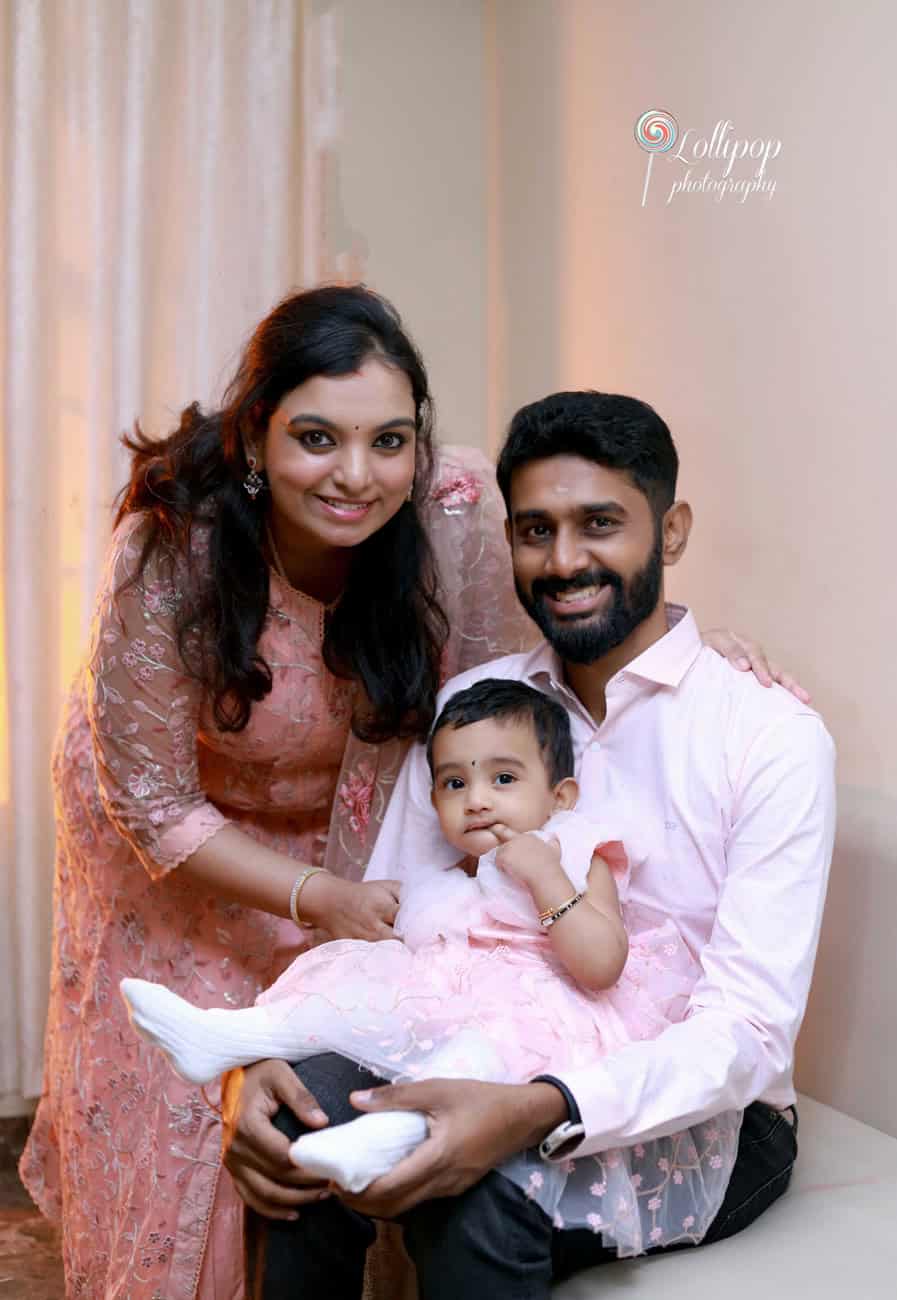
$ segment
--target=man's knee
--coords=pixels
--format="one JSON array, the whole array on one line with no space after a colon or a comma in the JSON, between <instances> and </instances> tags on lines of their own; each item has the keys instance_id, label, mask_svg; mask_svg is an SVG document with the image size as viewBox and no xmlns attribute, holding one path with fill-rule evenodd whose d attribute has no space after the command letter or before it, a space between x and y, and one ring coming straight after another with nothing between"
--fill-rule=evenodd
<instances>
[{"instance_id":1,"label":"man's knee","mask_svg":"<svg viewBox=\"0 0 897 1300\"><path fill-rule=\"evenodd\" d=\"M359 1117L360 1112L354 1109L349 1102L349 1094L356 1089L376 1087L385 1084L383 1079L346 1058L333 1053L326 1053L307 1059L292 1066L299 1080L315 1098L332 1125L343 1124ZM274 1126L292 1141L307 1130L287 1106L282 1106L274 1118Z\"/></svg>"}]
</instances>

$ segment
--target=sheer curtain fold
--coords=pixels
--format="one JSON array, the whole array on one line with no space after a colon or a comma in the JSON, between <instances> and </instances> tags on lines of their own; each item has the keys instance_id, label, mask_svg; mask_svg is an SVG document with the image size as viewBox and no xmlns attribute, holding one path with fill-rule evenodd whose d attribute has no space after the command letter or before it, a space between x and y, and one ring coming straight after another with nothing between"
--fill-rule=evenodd
<instances>
[{"instance_id":1,"label":"sheer curtain fold","mask_svg":"<svg viewBox=\"0 0 897 1300\"><path fill-rule=\"evenodd\" d=\"M0 293L0 484L4 496L0 546L0 634L7 676L0 683L0 872L7 905L0 913L0 1109L11 1110L40 1091L43 1024L49 975L54 814L48 776L51 747L65 690L83 652L114 499L126 472L118 435L138 418L150 433L168 430L187 401L217 399L237 351L253 323L303 276L302 177L306 171L302 74L305 5L294 0L7 0L0 21L5 58L0 67L2 193L0 219L5 276Z\"/></svg>"}]
</instances>

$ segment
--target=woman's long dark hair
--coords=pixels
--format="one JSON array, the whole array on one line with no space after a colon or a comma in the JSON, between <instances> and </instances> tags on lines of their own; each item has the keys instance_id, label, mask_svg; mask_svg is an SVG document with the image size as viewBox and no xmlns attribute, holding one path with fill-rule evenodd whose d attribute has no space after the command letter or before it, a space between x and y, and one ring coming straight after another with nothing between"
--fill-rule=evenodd
<instances>
[{"instance_id":1,"label":"woman's long dark hair","mask_svg":"<svg viewBox=\"0 0 897 1300\"><path fill-rule=\"evenodd\" d=\"M412 497L383 527L354 550L348 583L325 631L324 662L335 675L359 681L366 696L353 717L353 730L363 741L380 742L398 736L424 737L433 719L440 661L449 626L440 604L435 561L417 509L430 490L433 463L432 404L424 364L390 303L363 286L319 288L287 297L256 327L218 412L204 413L196 402L183 411L178 428L161 442L147 437L139 427L123 441L133 455L130 481L122 493L116 525L128 514L141 511L149 522L137 568L127 585L140 579L151 556L163 564L190 558L192 525L202 523L209 528L209 578L188 583L175 615L178 647L186 669L208 690L219 729L236 732L247 726L252 704L270 693L273 675L257 648L269 607L269 568L264 550L267 492L252 501L242 486L249 469L245 451L261 442L269 419L285 395L312 377L354 374L373 355L406 374L411 385L417 424L415 473Z\"/></svg>"}]
</instances>

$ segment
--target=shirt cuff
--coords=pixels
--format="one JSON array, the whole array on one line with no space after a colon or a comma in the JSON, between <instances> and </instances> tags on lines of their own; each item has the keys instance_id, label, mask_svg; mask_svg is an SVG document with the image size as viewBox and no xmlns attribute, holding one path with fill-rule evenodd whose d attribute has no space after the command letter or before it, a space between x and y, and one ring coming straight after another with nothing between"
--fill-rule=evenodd
<instances>
[{"instance_id":1,"label":"shirt cuff","mask_svg":"<svg viewBox=\"0 0 897 1300\"><path fill-rule=\"evenodd\" d=\"M563 1079L550 1078L572 1100L571 1115L574 1107L584 1133L576 1148L576 1155L592 1154L617 1146L628 1145L627 1140L620 1135L625 1123L625 1108L621 1103L619 1091L612 1077L602 1064L597 1063L566 1072Z\"/></svg>"}]
</instances>

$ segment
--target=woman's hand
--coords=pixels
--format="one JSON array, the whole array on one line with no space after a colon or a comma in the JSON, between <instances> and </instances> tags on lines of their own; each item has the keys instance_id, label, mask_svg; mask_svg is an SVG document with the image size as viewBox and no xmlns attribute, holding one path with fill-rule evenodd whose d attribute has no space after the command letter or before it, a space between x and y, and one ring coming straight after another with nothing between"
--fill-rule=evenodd
<instances>
[{"instance_id":1,"label":"woman's hand","mask_svg":"<svg viewBox=\"0 0 897 1300\"><path fill-rule=\"evenodd\" d=\"M752 671L762 685L768 687L777 682L803 703L809 703L812 697L795 679L792 675L767 659L763 646L749 638L722 628L713 628L702 633L703 642L721 655L738 671Z\"/></svg>"},{"instance_id":2,"label":"woman's hand","mask_svg":"<svg viewBox=\"0 0 897 1300\"><path fill-rule=\"evenodd\" d=\"M329 1194L326 1184L305 1175L288 1159L290 1140L271 1123L282 1104L288 1106L302 1123L313 1129L323 1128L329 1122L310 1092L299 1082L290 1066L284 1061L268 1059L244 1069L231 1070L225 1077L222 1090L223 1160L243 1201L261 1216L281 1220L298 1219L297 1207L324 1199Z\"/></svg>"},{"instance_id":3,"label":"woman's hand","mask_svg":"<svg viewBox=\"0 0 897 1300\"><path fill-rule=\"evenodd\" d=\"M365 883L352 883L323 872L310 877L303 887L300 902L301 917L327 932L334 939L355 939L373 941L393 938L392 929L399 903L400 883L394 879Z\"/></svg>"}]
</instances>

